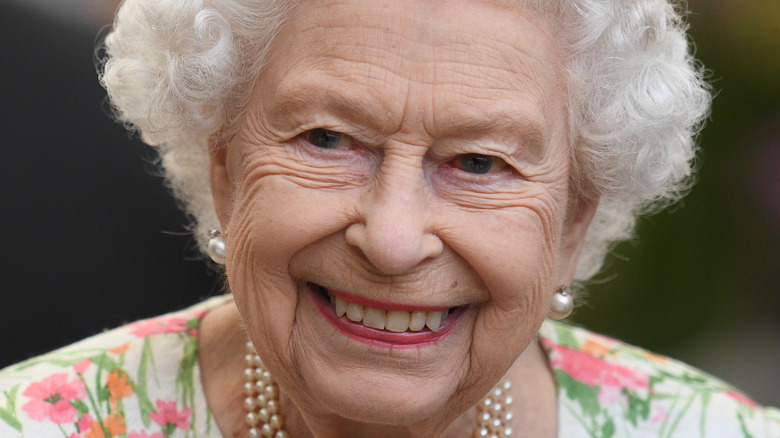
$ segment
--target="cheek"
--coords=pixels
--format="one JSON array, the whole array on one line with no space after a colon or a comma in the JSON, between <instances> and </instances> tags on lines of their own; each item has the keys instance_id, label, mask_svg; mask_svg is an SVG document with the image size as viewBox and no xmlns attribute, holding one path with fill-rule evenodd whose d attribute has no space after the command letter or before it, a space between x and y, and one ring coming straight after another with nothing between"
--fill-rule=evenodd
<instances>
[{"instance_id":1,"label":"cheek","mask_svg":"<svg viewBox=\"0 0 780 438\"><path fill-rule=\"evenodd\" d=\"M478 310L474 325L471 355L478 373L494 373L495 363L501 362L508 368L516 358L533 340L548 311L550 293L555 286L555 247L557 239L548 238L550 232L558 227L550 222L558 215L543 213L555 210L549 203L544 207L531 205L542 201L535 201L510 211L487 213L463 212L455 222L464 225L459 231L451 230L455 235L450 240L453 249L463 256L466 261L484 283L486 295ZM478 368L485 363L485 369Z\"/></svg>"},{"instance_id":2,"label":"cheek","mask_svg":"<svg viewBox=\"0 0 780 438\"><path fill-rule=\"evenodd\" d=\"M475 337L482 336L496 336L508 339L524 339L529 333L533 333L547 314L549 297L556 286L557 247L560 241L559 231L564 209L550 197L526 198L512 207L498 211L462 211L452 215L451 222L460 226L447 229L447 240L449 245L464 258L484 284L486 293L478 313Z\"/></svg>"},{"instance_id":3,"label":"cheek","mask_svg":"<svg viewBox=\"0 0 780 438\"><path fill-rule=\"evenodd\" d=\"M462 211L452 215L452 222L461 225L447 229L445 238L448 244L468 262L483 280L491 295L491 300L498 301L502 304L515 298L519 295L531 295L544 292L544 287L555 278L556 255L559 242L563 210L550 197L536 197L522 200L512 207L496 211Z\"/></svg>"},{"instance_id":4,"label":"cheek","mask_svg":"<svg viewBox=\"0 0 780 438\"><path fill-rule=\"evenodd\" d=\"M230 219L227 228L228 240L226 265L229 284L247 328L263 334L263 339L271 345L287 345L298 302L298 285L290 274L290 260L302 249L336 232L348 223L353 194L352 190L322 189L315 190L290 178L288 173L277 171L281 166L270 163L248 165L235 191Z\"/></svg>"},{"instance_id":5,"label":"cheek","mask_svg":"<svg viewBox=\"0 0 780 438\"><path fill-rule=\"evenodd\" d=\"M243 176L236 191L231 219L230 234L236 234L236 227L246 231L246 241L242 243L267 262L259 267L274 266L285 267L291 256L303 246L322 238L344 227L349 221L356 194L355 187L361 186L353 180L361 179L359 175L345 175L343 170L348 167L335 163L319 163L296 156L300 154L299 150L279 146L265 148L246 157L243 166Z\"/></svg>"}]
</instances>

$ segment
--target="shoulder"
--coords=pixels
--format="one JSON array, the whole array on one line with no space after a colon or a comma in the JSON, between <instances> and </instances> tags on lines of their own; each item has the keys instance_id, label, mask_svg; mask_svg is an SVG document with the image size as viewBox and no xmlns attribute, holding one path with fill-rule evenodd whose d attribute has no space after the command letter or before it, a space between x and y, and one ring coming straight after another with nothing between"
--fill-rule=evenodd
<instances>
[{"instance_id":1,"label":"shoulder","mask_svg":"<svg viewBox=\"0 0 780 438\"><path fill-rule=\"evenodd\" d=\"M547 320L540 331L540 342L546 351L558 386L559 416L563 436L616 436L715 437L780 438L780 413L777 409L761 407L730 385L688 365L583 329Z\"/></svg>"},{"instance_id":2,"label":"shoulder","mask_svg":"<svg viewBox=\"0 0 780 438\"><path fill-rule=\"evenodd\" d=\"M227 298L217 297L185 310L133 323L108 331L55 351L11 366L0 372L0 437L17 437L62 436L68 438L95 438L121 435L136 438L175 436L176 431L193 431L205 425L194 422L196 409L207 410L200 386L197 364L198 326L203 315L226 302Z\"/></svg>"}]
</instances>

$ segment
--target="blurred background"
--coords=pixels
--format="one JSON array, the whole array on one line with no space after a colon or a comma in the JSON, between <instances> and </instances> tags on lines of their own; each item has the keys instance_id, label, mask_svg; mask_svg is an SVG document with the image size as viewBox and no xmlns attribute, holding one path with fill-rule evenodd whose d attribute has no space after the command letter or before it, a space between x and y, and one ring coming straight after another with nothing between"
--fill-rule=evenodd
<instances>
[{"instance_id":1,"label":"blurred background","mask_svg":"<svg viewBox=\"0 0 780 438\"><path fill-rule=\"evenodd\" d=\"M195 256L192 239L184 231L186 221L156 175L154 154L107 117L104 93L97 82L93 64L93 48L99 31L111 22L114 0L0 0L3 12L0 18L0 131L3 145L0 151L0 244L0 368L126 322L180 308L219 291L219 282ZM593 281L585 304L575 312L574 323L683 360L733 383L761 403L780 406L780 166L780 2L776 0L689 0L691 34L717 94L711 118L701 137L699 182L684 202L660 214L640 220L637 238L613 249L604 272Z\"/></svg>"}]
</instances>

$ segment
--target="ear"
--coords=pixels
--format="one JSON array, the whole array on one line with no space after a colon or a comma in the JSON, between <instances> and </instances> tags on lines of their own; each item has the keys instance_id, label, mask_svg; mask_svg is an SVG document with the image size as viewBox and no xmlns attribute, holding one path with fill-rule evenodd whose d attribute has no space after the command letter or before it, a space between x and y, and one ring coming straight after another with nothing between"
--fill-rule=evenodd
<instances>
[{"instance_id":1,"label":"ear","mask_svg":"<svg viewBox=\"0 0 780 438\"><path fill-rule=\"evenodd\" d=\"M578 195L578 199L571 203L569 212L566 220L560 248L559 267L559 285L570 285L574 277L587 231L597 209L599 202L598 197L592 198Z\"/></svg>"},{"instance_id":2,"label":"ear","mask_svg":"<svg viewBox=\"0 0 780 438\"><path fill-rule=\"evenodd\" d=\"M210 181L211 190L215 208L222 230L226 230L226 225L229 221L232 207L232 198L234 190L234 184L231 177L228 159L228 142L220 139L220 135L216 134L209 139Z\"/></svg>"}]
</instances>

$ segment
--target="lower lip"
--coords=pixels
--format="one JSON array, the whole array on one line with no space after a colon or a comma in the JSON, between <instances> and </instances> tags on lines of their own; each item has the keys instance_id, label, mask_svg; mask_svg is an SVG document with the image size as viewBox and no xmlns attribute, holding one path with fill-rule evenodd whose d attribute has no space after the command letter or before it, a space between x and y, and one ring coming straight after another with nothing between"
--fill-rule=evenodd
<instances>
[{"instance_id":1,"label":"lower lip","mask_svg":"<svg viewBox=\"0 0 780 438\"><path fill-rule=\"evenodd\" d=\"M464 307L459 307L450 314L437 332L433 332L427 329L419 332L405 332L399 333L369 328L360 323L355 323L344 316L338 317L330 303L321 293L308 286L309 291L318 309L325 319L339 331L350 338L370 345L387 348L417 348L438 343L450 334L464 314Z\"/></svg>"}]
</instances>

